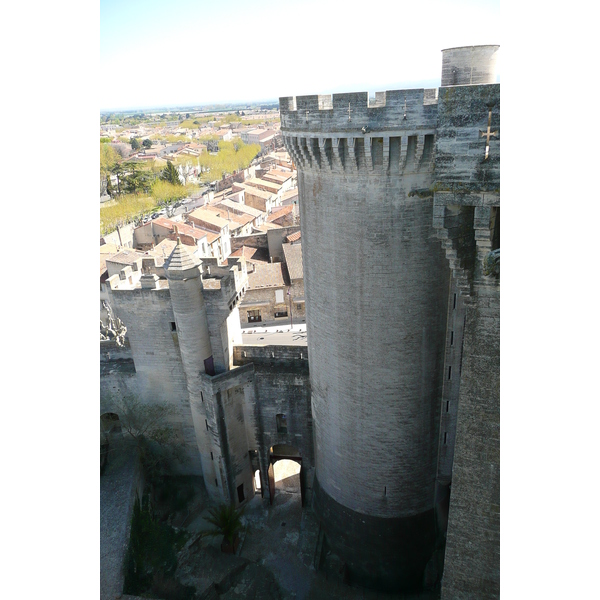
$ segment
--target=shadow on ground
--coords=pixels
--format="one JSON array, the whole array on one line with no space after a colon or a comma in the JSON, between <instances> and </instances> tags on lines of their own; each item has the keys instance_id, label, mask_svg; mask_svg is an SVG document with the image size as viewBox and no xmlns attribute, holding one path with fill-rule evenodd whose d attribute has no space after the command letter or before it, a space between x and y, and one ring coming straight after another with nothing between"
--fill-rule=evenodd
<instances>
[{"instance_id":1,"label":"shadow on ground","mask_svg":"<svg viewBox=\"0 0 600 600\"><path fill-rule=\"evenodd\" d=\"M332 599L355 600L439 600L439 591L416 594L387 594L351 587L342 582L341 563L334 555L326 556L324 567L317 572L313 567L319 527L310 508L302 508L298 474L290 475L294 468L289 466L287 470L280 468L273 505L258 494L246 506L243 517L245 529L236 555L227 555L220 551L221 537L204 537L199 534L213 527L205 520L210 506L205 492L196 496L186 511L170 520L171 524L190 533L190 537L178 556L178 565L174 576L182 585L196 587L195 600L325 600ZM102 566L103 598L118 597L117 587L122 580L122 573L114 559L108 560L109 549L118 549L117 554L124 555L129 528L126 517L134 490L133 482L135 466L129 458L121 463L113 464L102 484L102 535L103 561ZM119 519L115 518L121 507L123 512Z\"/></svg>"},{"instance_id":2,"label":"shadow on ground","mask_svg":"<svg viewBox=\"0 0 600 600\"><path fill-rule=\"evenodd\" d=\"M182 583L195 585L199 593L198 598L233 600L289 600L325 600L330 599L363 600L439 600L439 592L423 592L419 594L387 594L351 587L343 583L340 570L341 564L332 554L325 561L325 567L317 572L313 567L318 534L318 524L310 508L302 508L298 474L276 481L275 499L272 506L258 495L247 504L243 517L246 528L237 556L226 556L219 551L220 539L192 537L188 553L182 555L178 572ZM209 513L205 511L186 528L195 533L209 527L202 517Z\"/></svg>"}]
</instances>

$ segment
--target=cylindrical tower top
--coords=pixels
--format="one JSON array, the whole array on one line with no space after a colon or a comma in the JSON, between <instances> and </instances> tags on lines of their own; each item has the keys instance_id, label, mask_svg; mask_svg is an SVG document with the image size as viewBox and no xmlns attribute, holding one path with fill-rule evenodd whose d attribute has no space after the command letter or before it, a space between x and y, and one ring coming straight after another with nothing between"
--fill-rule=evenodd
<instances>
[{"instance_id":1,"label":"cylindrical tower top","mask_svg":"<svg viewBox=\"0 0 600 600\"><path fill-rule=\"evenodd\" d=\"M441 86L468 85L496 83L496 64L499 45L480 45L451 48L443 50L442 65Z\"/></svg>"}]
</instances>

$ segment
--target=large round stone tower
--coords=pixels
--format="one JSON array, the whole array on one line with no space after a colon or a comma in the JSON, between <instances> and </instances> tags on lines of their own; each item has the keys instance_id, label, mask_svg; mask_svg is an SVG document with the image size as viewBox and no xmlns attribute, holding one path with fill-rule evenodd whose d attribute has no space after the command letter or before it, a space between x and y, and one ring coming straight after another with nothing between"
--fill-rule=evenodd
<instances>
[{"instance_id":1,"label":"large round stone tower","mask_svg":"<svg viewBox=\"0 0 600 600\"><path fill-rule=\"evenodd\" d=\"M436 543L434 504L450 269L433 227L433 197L432 190L437 112L437 90L410 89L384 92L369 100L367 92L280 98L281 127L287 149L297 166L301 223L315 453L313 507L320 520L326 546L344 560L348 577L359 584L384 589L419 588ZM469 74L485 70L483 54L495 57L495 51L460 52L448 53L447 67L456 84L469 64Z\"/></svg>"}]
</instances>

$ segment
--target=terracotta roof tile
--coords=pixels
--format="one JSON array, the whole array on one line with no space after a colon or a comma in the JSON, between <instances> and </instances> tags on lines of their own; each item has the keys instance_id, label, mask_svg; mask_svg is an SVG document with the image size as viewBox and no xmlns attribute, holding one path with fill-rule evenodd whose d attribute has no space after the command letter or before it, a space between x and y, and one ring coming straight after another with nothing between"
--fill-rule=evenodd
<instances>
[{"instance_id":1,"label":"terracotta roof tile","mask_svg":"<svg viewBox=\"0 0 600 600\"><path fill-rule=\"evenodd\" d=\"M256 263L254 272L248 274L249 289L257 289L275 287L281 287L285 286L282 267L283 263Z\"/></svg>"},{"instance_id":2,"label":"terracotta roof tile","mask_svg":"<svg viewBox=\"0 0 600 600\"><path fill-rule=\"evenodd\" d=\"M292 213L294 208L292 204L287 206L277 207L273 209L272 213L267 217L267 222L271 223L273 221L285 215Z\"/></svg>"}]
</instances>

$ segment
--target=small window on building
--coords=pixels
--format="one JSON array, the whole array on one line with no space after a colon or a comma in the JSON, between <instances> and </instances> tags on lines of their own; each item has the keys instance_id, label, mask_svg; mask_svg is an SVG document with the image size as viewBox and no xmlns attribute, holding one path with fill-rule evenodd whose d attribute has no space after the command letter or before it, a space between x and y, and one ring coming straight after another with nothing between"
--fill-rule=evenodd
<instances>
[{"instance_id":1,"label":"small window on building","mask_svg":"<svg viewBox=\"0 0 600 600\"><path fill-rule=\"evenodd\" d=\"M449 412L449 401L446 401L446 412Z\"/></svg>"},{"instance_id":2,"label":"small window on building","mask_svg":"<svg viewBox=\"0 0 600 600\"><path fill-rule=\"evenodd\" d=\"M454 336L454 331L451 331L450 342L450 346L453 346Z\"/></svg>"},{"instance_id":3,"label":"small window on building","mask_svg":"<svg viewBox=\"0 0 600 600\"><path fill-rule=\"evenodd\" d=\"M213 452L212 451L210 452L211 456L211 460L214 460Z\"/></svg>"},{"instance_id":4,"label":"small window on building","mask_svg":"<svg viewBox=\"0 0 600 600\"><path fill-rule=\"evenodd\" d=\"M243 484L240 484L237 488L238 500L240 503L244 501L245 498L244 493Z\"/></svg>"},{"instance_id":5,"label":"small window on building","mask_svg":"<svg viewBox=\"0 0 600 600\"><path fill-rule=\"evenodd\" d=\"M277 433L287 433L287 419L285 414L277 414L276 417L277 429Z\"/></svg>"},{"instance_id":6,"label":"small window on building","mask_svg":"<svg viewBox=\"0 0 600 600\"><path fill-rule=\"evenodd\" d=\"M283 290L275 290L275 302L278 303L283 303L284 301L284 299Z\"/></svg>"},{"instance_id":7,"label":"small window on building","mask_svg":"<svg viewBox=\"0 0 600 600\"><path fill-rule=\"evenodd\" d=\"M457 294L455 292L453 295L453 309L456 309Z\"/></svg>"},{"instance_id":8,"label":"small window on building","mask_svg":"<svg viewBox=\"0 0 600 600\"><path fill-rule=\"evenodd\" d=\"M215 477L215 484L217 488L218 486L218 481Z\"/></svg>"},{"instance_id":9,"label":"small window on building","mask_svg":"<svg viewBox=\"0 0 600 600\"><path fill-rule=\"evenodd\" d=\"M288 315L288 314L287 310L283 311L277 311L274 313L274 317L276 318L287 317Z\"/></svg>"},{"instance_id":10,"label":"small window on building","mask_svg":"<svg viewBox=\"0 0 600 600\"><path fill-rule=\"evenodd\" d=\"M209 430L209 427L206 419L205 418L205 423L207 431Z\"/></svg>"},{"instance_id":11,"label":"small window on building","mask_svg":"<svg viewBox=\"0 0 600 600\"><path fill-rule=\"evenodd\" d=\"M175 332L177 331L176 324L175 322L170 322L170 326L171 332Z\"/></svg>"},{"instance_id":12,"label":"small window on building","mask_svg":"<svg viewBox=\"0 0 600 600\"><path fill-rule=\"evenodd\" d=\"M248 318L248 322L259 322L262 320L260 310L249 310L248 312L247 310Z\"/></svg>"},{"instance_id":13,"label":"small window on building","mask_svg":"<svg viewBox=\"0 0 600 600\"><path fill-rule=\"evenodd\" d=\"M450 366L449 365L448 374L448 380L451 380L452 367Z\"/></svg>"},{"instance_id":14,"label":"small window on building","mask_svg":"<svg viewBox=\"0 0 600 600\"><path fill-rule=\"evenodd\" d=\"M446 444L447 442L447 432L444 432L444 442L442 443Z\"/></svg>"}]
</instances>

